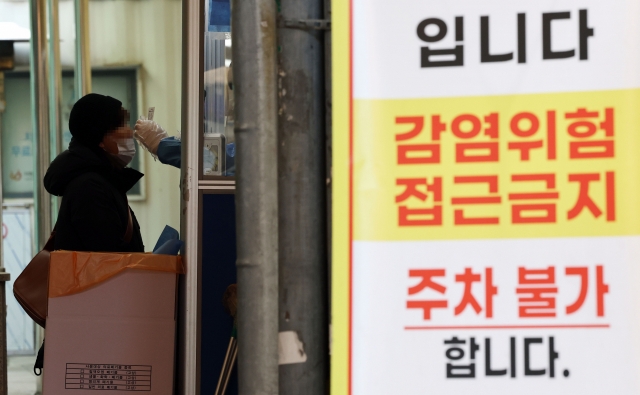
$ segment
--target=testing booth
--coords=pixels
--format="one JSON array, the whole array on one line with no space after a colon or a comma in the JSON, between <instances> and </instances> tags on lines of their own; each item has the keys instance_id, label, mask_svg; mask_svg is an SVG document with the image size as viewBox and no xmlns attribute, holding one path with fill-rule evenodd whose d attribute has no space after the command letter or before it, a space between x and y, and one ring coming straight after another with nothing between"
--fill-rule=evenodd
<instances>
[{"instance_id":1,"label":"testing booth","mask_svg":"<svg viewBox=\"0 0 640 395\"><path fill-rule=\"evenodd\" d=\"M230 0L183 0L183 41L182 122L181 233L186 245L183 253L188 270L180 285L180 311L176 394L215 394L218 382L234 327L234 320L223 306L223 295L228 286L236 282L235 175L235 149L233 107L233 79L230 66L232 46ZM237 370L234 366L225 394L237 394Z\"/></svg>"}]
</instances>

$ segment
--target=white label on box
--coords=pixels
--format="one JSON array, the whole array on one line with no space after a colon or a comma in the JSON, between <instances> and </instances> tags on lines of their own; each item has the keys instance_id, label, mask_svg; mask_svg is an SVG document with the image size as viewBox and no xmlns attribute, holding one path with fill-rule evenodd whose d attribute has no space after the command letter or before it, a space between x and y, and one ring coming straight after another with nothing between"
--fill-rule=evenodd
<instances>
[{"instance_id":1,"label":"white label on box","mask_svg":"<svg viewBox=\"0 0 640 395\"><path fill-rule=\"evenodd\" d=\"M151 391L151 381L152 365L99 364L75 363L66 363L65 389L105 390L124 391Z\"/></svg>"}]
</instances>

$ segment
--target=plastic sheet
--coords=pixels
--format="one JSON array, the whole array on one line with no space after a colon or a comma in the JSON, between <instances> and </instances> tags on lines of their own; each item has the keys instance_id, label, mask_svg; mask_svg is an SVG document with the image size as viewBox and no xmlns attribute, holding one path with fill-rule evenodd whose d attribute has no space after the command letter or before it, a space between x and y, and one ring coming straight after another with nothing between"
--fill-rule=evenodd
<instances>
[{"instance_id":1,"label":"plastic sheet","mask_svg":"<svg viewBox=\"0 0 640 395\"><path fill-rule=\"evenodd\" d=\"M51 253L49 280L49 297L53 298L77 293L102 282L112 277L126 269L148 270L184 274L184 268L181 256L162 255L147 253L103 253L68 251L55 251Z\"/></svg>"}]
</instances>

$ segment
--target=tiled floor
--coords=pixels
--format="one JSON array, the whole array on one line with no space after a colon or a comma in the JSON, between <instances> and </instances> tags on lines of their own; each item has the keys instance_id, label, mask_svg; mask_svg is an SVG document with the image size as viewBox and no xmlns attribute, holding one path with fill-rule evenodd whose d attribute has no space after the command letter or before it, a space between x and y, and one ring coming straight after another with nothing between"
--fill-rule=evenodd
<instances>
[{"instance_id":1,"label":"tiled floor","mask_svg":"<svg viewBox=\"0 0 640 395\"><path fill-rule=\"evenodd\" d=\"M35 359L35 355L28 356L8 356L8 395L32 395L36 394L36 377L33 371L33 366Z\"/></svg>"}]
</instances>

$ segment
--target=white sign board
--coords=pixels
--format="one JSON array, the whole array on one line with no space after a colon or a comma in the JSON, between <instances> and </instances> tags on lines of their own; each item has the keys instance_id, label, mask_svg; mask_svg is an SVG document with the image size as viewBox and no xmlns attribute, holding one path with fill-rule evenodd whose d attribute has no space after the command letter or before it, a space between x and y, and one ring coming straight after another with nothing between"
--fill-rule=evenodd
<instances>
[{"instance_id":1,"label":"white sign board","mask_svg":"<svg viewBox=\"0 0 640 395\"><path fill-rule=\"evenodd\" d=\"M636 1L492 1L351 0L334 6L333 35L333 211L332 394L422 394L561 395L640 394L640 347L640 211L640 4Z\"/></svg>"}]
</instances>

